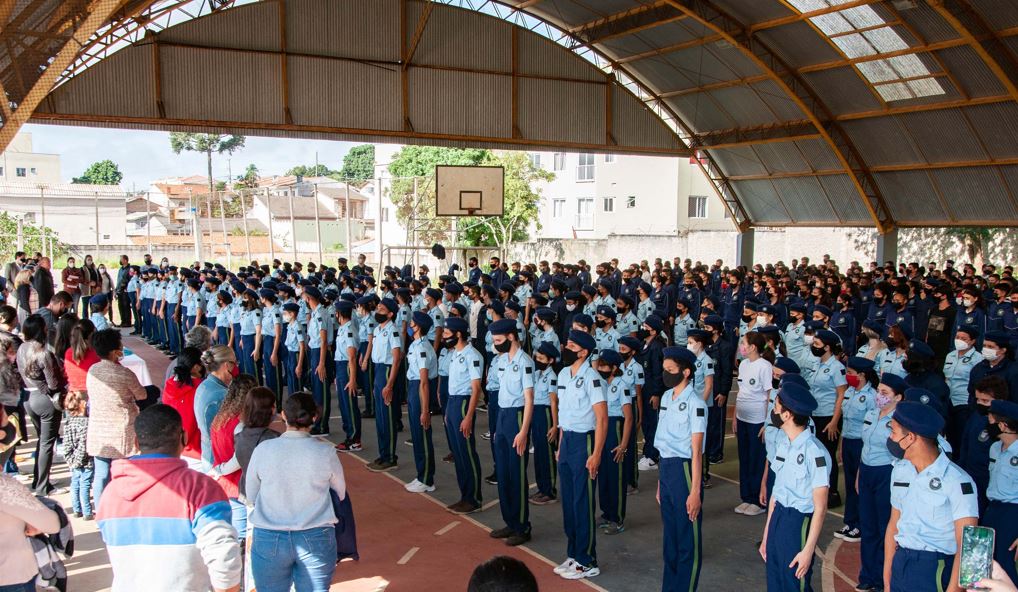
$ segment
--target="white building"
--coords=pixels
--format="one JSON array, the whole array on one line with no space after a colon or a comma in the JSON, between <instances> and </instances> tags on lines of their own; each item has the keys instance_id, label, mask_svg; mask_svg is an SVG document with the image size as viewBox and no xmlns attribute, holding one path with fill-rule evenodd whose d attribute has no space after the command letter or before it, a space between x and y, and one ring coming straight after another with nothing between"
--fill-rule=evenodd
<instances>
[{"instance_id":1,"label":"white building","mask_svg":"<svg viewBox=\"0 0 1018 592\"><path fill-rule=\"evenodd\" d=\"M61 184L61 171L60 156L56 154L45 154L33 152L32 134L25 132L18 132L0 157L0 181L49 184Z\"/></svg>"},{"instance_id":2,"label":"white building","mask_svg":"<svg viewBox=\"0 0 1018 592\"><path fill-rule=\"evenodd\" d=\"M15 218L19 218L30 224L47 227L53 230L58 240L69 245L85 246L104 245L122 245L126 243L126 194L119 185L47 184L24 182L0 182L0 210ZM14 237L4 236L0 240L10 240Z\"/></svg>"},{"instance_id":3,"label":"white building","mask_svg":"<svg viewBox=\"0 0 1018 592\"><path fill-rule=\"evenodd\" d=\"M318 237L320 233L323 252L336 252L346 250L348 243L347 228L347 200L349 199L350 218L349 223L353 244L361 243L366 235L368 222L365 218L365 209L368 198L352 186L324 177L308 178L297 184L297 178L291 176L260 180L248 217L267 230L271 229L272 239L284 249L294 249L305 254L318 251Z\"/></svg>"},{"instance_id":4,"label":"white building","mask_svg":"<svg viewBox=\"0 0 1018 592\"><path fill-rule=\"evenodd\" d=\"M536 165L555 174L555 179L540 186L542 200L539 210L540 229L530 235L535 239L601 239L612 235L651 236L674 236L690 231L734 230L726 209L696 164L685 158L553 152L531 152L530 157Z\"/></svg>"}]
</instances>

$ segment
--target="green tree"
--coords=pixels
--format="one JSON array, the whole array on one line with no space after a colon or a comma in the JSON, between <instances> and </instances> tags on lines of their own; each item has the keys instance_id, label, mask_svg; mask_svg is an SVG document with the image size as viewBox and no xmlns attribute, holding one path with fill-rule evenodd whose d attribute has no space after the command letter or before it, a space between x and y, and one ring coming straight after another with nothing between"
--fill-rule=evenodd
<instances>
[{"instance_id":1,"label":"green tree","mask_svg":"<svg viewBox=\"0 0 1018 592\"><path fill-rule=\"evenodd\" d=\"M432 178L436 165L478 165L488 157L489 151L481 149L462 149L427 146L404 146L394 157L388 168L393 178L389 191L389 196L396 209L397 220L410 232L416 232L417 242L426 243L445 240L451 227L450 218L435 218L435 190ZM414 197L415 178L417 182L417 198Z\"/></svg>"},{"instance_id":2,"label":"green tree","mask_svg":"<svg viewBox=\"0 0 1018 592\"><path fill-rule=\"evenodd\" d=\"M210 193L215 192L212 170L212 159L213 153L222 154L231 154L244 147L246 137L238 135L209 134L185 132L170 132L170 140L171 148L176 155L184 151L205 153L207 157L207 165Z\"/></svg>"},{"instance_id":3,"label":"green tree","mask_svg":"<svg viewBox=\"0 0 1018 592\"><path fill-rule=\"evenodd\" d=\"M469 217L460 221L459 228L466 228L462 234L462 241L468 246L495 246L502 249L512 242L523 241L528 238L527 230L533 222L540 229L538 217L541 194L534 186L541 182L548 182L554 180L555 174L534 165L525 152L494 152L488 154L481 164L489 166L502 166L505 170L503 215L491 217Z\"/></svg>"},{"instance_id":4,"label":"green tree","mask_svg":"<svg viewBox=\"0 0 1018 592\"><path fill-rule=\"evenodd\" d=\"M110 160L104 160L95 162L89 166L81 176L73 178L72 183L77 184L110 185L117 185L122 180L123 176L117 164Z\"/></svg>"},{"instance_id":5,"label":"green tree","mask_svg":"<svg viewBox=\"0 0 1018 592\"><path fill-rule=\"evenodd\" d=\"M366 144L351 148L344 157L343 166L339 174L341 178L361 181L369 179L374 176L375 157L375 150L374 145Z\"/></svg>"},{"instance_id":6,"label":"green tree","mask_svg":"<svg viewBox=\"0 0 1018 592\"><path fill-rule=\"evenodd\" d=\"M17 219L6 212L0 212L0 234L8 238L0 246L0 256L5 262L13 259L14 253L18 250L17 243L18 224ZM24 222L22 228L23 250L29 253L43 252L43 232L44 228L35 224ZM59 260L64 258L68 252L67 244L59 241L53 241L53 261ZM47 241L57 234L51 229L45 226L45 234Z\"/></svg>"},{"instance_id":7,"label":"green tree","mask_svg":"<svg viewBox=\"0 0 1018 592\"><path fill-rule=\"evenodd\" d=\"M288 176L315 177L325 177L339 174L323 164L307 166L303 165L294 166L285 173Z\"/></svg>"},{"instance_id":8,"label":"green tree","mask_svg":"<svg viewBox=\"0 0 1018 592\"><path fill-rule=\"evenodd\" d=\"M966 258L975 265L977 269L981 269L989 246L994 237L994 232L992 229L983 227L953 227L947 229L947 234L952 237L958 239L962 242L963 252Z\"/></svg>"},{"instance_id":9,"label":"green tree","mask_svg":"<svg viewBox=\"0 0 1018 592\"><path fill-rule=\"evenodd\" d=\"M247 166L244 175L237 178L233 185L233 189L247 189L256 187L259 175L259 171L256 165L252 163Z\"/></svg>"}]
</instances>

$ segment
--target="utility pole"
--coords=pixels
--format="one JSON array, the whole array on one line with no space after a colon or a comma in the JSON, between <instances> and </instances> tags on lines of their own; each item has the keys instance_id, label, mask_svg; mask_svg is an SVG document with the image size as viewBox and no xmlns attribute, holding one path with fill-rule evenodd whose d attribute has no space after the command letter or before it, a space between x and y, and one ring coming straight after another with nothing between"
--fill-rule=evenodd
<instances>
[{"instance_id":1,"label":"utility pole","mask_svg":"<svg viewBox=\"0 0 1018 592\"><path fill-rule=\"evenodd\" d=\"M352 266L353 261L353 256L351 222L350 182L347 179L346 186L345 199L346 221L346 226L347 258Z\"/></svg>"},{"instance_id":2,"label":"utility pole","mask_svg":"<svg viewBox=\"0 0 1018 592\"><path fill-rule=\"evenodd\" d=\"M265 187L265 206L268 212L269 248L270 258L274 260L275 258L273 224L273 214L271 208L269 188ZM250 241L247 224L247 217L245 212L244 221L245 236L247 237L247 246L248 258L250 261L251 253Z\"/></svg>"},{"instance_id":3,"label":"utility pole","mask_svg":"<svg viewBox=\"0 0 1018 592\"><path fill-rule=\"evenodd\" d=\"M194 243L194 254L196 262L204 259L202 255L202 240L199 219L199 208L196 207L192 189L188 189L188 196L190 212L191 216L192 232Z\"/></svg>"},{"instance_id":4,"label":"utility pole","mask_svg":"<svg viewBox=\"0 0 1018 592\"><path fill-rule=\"evenodd\" d=\"M319 206L318 186L316 182L313 186L313 194L315 214L315 221L316 239L318 250L318 260L320 266L323 261L323 253L321 233ZM317 167L317 152L316 154L316 169Z\"/></svg>"}]
</instances>

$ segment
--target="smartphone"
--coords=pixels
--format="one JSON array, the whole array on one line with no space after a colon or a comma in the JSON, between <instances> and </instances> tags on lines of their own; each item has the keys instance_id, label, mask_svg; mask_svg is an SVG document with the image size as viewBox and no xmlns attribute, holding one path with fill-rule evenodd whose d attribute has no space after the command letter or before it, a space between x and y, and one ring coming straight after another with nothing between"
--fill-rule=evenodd
<instances>
[{"instance_id":1,"label":"smartphone","mask_svg":"<svg viewBox=\"0 0 1018 592\"><path fill-rule=\"evenodd\" d=\"M991 528L979 526L965 526L963 530L959 574L959 586L964 589L974 588L980 580L991 577L995 538L995 531Z\"/></svg>"}]
</instances>

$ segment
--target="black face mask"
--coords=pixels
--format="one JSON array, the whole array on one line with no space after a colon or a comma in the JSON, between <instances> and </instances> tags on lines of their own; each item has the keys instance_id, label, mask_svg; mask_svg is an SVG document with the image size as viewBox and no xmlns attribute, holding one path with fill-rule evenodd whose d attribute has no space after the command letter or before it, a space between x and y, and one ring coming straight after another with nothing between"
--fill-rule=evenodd
<instances>
[{"instance_id":1,"label":"black face mask","mask_svg":"<svg viewBox=\"0 0 1018 592\"><path fill-rule=\"evenodd\" d=\"M814 356L819 358L823 356L825 352L825 349L821 347L811 346L810 349L811 352Z\"/></svg>"},{"instance_id":2,"label":"black face mask","mask_svg":"<svg viewBox=\"0 0 1018 592\"><path fill-rule=\"evenodd\" d=\"M887 345L888 348L895 349L897 348L897 345L895 341L889 337L886 337L881 340Z\"/></svg>"},{"instance_id":3,"label":"black face mask","mask_svg":"<svg viewBox=\"0 0 1018 592\"><path fill-rule=\"evenodd\" d=\"M662 374L662 380L665 387L669 389L672 389L679 385L682 381L682 377L681 373L675 372L675 373L664 371Z\"/></svg>"},{"instance_id":4,"label":"black face mask","mask_svg":"<svg viewBox=\"0 0 1018 592\"><path fill-rule=\"evenodd\" d=\"M536 368L540 371L542 371L548 368L549 364L545 362L540 362L535 360L535 364Z\"/></svg>"},{"instance_id":5,"label":"black face mask","mask_svg":"<svg viewBox=\"0 0 1018 592\"><path fill-rule=\"evenodd\" d=\"M609 378L613 376L613 371L605 371L599 370L598 372L601 376L601 377L607 381Z\"/></svg>"},{"instance_id":6,"label":"black face mask","mask_svg":"<svg viewBox=\"0 0 1018 592\"><path fill-rule=\"evenodd\" d=\"M780 387L780 382L781 382L779 378L772 378L772 388L777 389Z\"/></svg>"},{"instance_id":7,"label":"black face mask","mask_svg":"<svg viewBox=\"0 0 1018 592\"><path fill-rule=\"evenodd\" d=\"M744 322L749 322L753 317L753 315L742 315L742 317L741 317Z\"/></svg>"},{"instance_id":8,"label":"black face mask","mask_svg":"<svg viewBox=\"0 0 1018 592\"><path fill-rule=\"evenodd\" d=\"M389 316L387 314L379 313L375 313L374 316L375 321L379 324L385 323L385 322L389 320Z\"/></svg>"},{"instance_id":9,"label":"black face mask","mask_svg":"<svg viewBox=\"0 0 1018 592\"><path fill-rule=\"evenodd\" d=\"M504 342L494 344L494 348L497 352L502 353L506 353L511 350L512 344L509 340L502 341Z\"/></svg>"},{"instance_id":10,"label":"black face mask","mask_svg":"<svg viewBox=\"0 0 1018 592\"><path fill-rule=\"evenodd\" d=\"M646 340L649 336L650 334L648 330L640 328L637 332L637 338L642 341Z\"/></svg>"},{"instance_id":11,"label":"black face mask","mask_svg":"<svg viewBox=\"0 0 1018 592\"><path fill-rule=\"evenodd\" d=\"M988 437L992 440L998 440L1002 433L1002 430L999 423L994 423L988 425L986 429Z\"/></svg>"},{"instance_id":12,"label":"black face mask","mask_svg":"<svg viewBox=\"0 0 1018 592\"><path fill-rule=\"evenodd\" d=\"M980 415L987 416L990 411L990 405L984 405L980 404L976 403L974 407L976 412Z\"/></svg>"},{"instance_id":13,"label":"black face mask","mask_svg":"<svg viewBox=\"0 0 1018 592\"><path fill-rule=\"evenodd\" d=\"M770 422L772 426L779 429L783 426L784 422L781 418L780 414L773 410L770 415Z\"/></svg>"},{"instance_id":14,"label":"black face mask","mask_svg":"<svg viewBox=\"0 0 1018 592\"><path fill-rule=\"evenodd\" d=\"M914 374L922 372L924 369L924 364L922 361L909 358L907 358L903 361L902 366L905 371L910 374Z\"/></svg>"},{"instance_id":15,"label":"black face mask","mask_svg":"<svg viewBox=\"0 0 1018 592\"><path fill-rule=\"evenodd\" d=\"M578 353L573 350L566 348L562 349L562 362L565 367L574 365L578 358Z\"/></svg>"},{"instance_id":16,"label":"black face mask","mask_svg":"<svg viewBox=\"0 0 1018 592\"><path fill-rule=\"evenodd\" d=\"M447 338L442 340L442 345L447 348L451 349L455 348L459 341L457 337Z\"/></svg>"},{"instance_id":17,"label":"black face mask","mask_svg":"<svg viewBox=\"0 0 1018 592\"><path fill-rule=\"evenodd\" d=\"M596 320L595 325L599 328L605 328L608 324L607 320Z\"/></svg>"},{"instance_id":18,"label":"black face mask","mask_svg":"<svg viewBox=\"0 0 1018 592\"><path fill-rule=\"evenodd\" d=\"M886 301L886 297L877 297L875 295L873 299L875 303L879 305L883 305Z\"/></svg>"}]
</instances>

